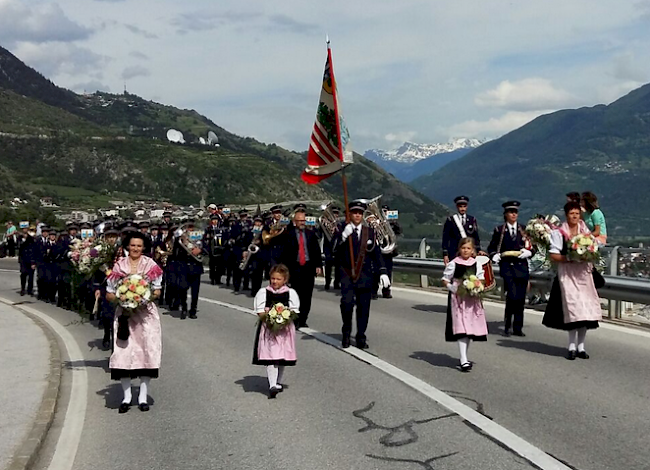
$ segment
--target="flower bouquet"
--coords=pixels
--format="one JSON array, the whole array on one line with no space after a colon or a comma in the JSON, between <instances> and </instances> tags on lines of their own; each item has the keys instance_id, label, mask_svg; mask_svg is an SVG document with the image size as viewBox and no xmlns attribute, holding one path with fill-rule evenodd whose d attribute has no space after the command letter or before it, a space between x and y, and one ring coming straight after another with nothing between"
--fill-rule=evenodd
<instances>
[{"instance_id":1,"label":"flower bouquet","mask_svg":"<svg viewBox=\"0 0 650 470\"><path fill-rule=\"evenodd\" d=\"M597 263L601 256L597 240L590 234L579 234L568 240L568 246L567 257L570 261L581 262L586 262Z\"/></svg>"},{"instance_id":2,"label":"flower bouquet","mask_svg":"<svg viewBox=\"0 0 650 470\"><path fill-rule=\"evenodd\" d=\"M544 216L538 215L528 221L525 229L526 233L531 241L539 248L547 250L550 248L551 240L551 232L556 229L561 220L555 216Z\"/></svg>"},{"instance_id":3,"label":"flower bouquet","mask_svg":"<svg viewBox=\"0 0 650 470\"><path fill-rule=\"evenodd\" d=\"M298 312L291 310L281 303L277 303L269 310L263 320L269 330L274 333L278 333L298 318Z\"/></svg>"},{"instance_id":4,"label":"flower bouquet","mask_svg":"<svg viewBox=\"0 0 650 470\"><path fill-rule=\"evenodd\" d=\"M118 330L116 335L118 339L125 341L129 338L128 320L133 314L138 307L144 306L151 301L153 295L149 281L144 277L138 274L132 274L121 279L117 285L116 294L117 300L119 305L122 309L122 313L118 318Z\"/></svg>"},{"instance_id":5,"label":"flower bouquet","mask_svg":"<svg viewBox=\"0 0 650 470\"><path fill-rule=\"evenodd\" d=\"M88 239L76 240L71 243L70 248L70 257L77 271L82 274L88 277L94 274L96 271L109 263L113 258L115 248L104 241L94 242Z\"/></svg>"},{"instance_id":6,"label":"flower bouquet","mask_svg":"<svg viewBox=\"0 0 650 470\"><path fill-rule=\"evenodd\" d=\"M457 294L462 297L482 297L485 293L485 287L484 282L475 275L466 276L460 284L458 288Z\"/></svg>"}]
</instances>

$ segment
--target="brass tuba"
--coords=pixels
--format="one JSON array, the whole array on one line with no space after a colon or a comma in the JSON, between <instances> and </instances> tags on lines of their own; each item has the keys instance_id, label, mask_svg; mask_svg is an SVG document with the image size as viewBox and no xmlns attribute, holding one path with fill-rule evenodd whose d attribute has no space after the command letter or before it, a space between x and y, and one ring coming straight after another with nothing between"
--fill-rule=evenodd
<instances>
[{"instance_id":1,"label":"brass tuba","mask_svg":"<svg viewBox=\"0 0 650 470\"><path fill-rule=\"evenodd\" d=\"M269 226L269 230L263 230L261 237L262 243L265 245L269 245L272 239L282 234L285 230L286 226L282 225L281 220L274 220L274 222Z\"/></svg>"},{"instance_id":2,"label":"brass tuba","mask_svg":"<svg viewBox=\"0 0 650 470\"><path fill-rule=\"evenodd\" d=\"M384 215L383 211L379 206L378 202L382 196L381 195L371 200L365 201L368 207L364 213L363 217L367 225L374 229L377 244L383 254L388 254L394 251L396 244L396 236L389 222Z\"/></svg>"},{"instance_id":3,"label":"brass tuba","mask_svg":"<svg viewBox=\"0 0 650 470\"><path fill-rule=\"evenodd\" d=\"M179 240L180 246L184 248L190 256L191 256L197 261L201 263L203 261L202 257L202 241L192 241L190 238L190 232L188 229L188 224L183 224L176 230L175 234ZM198 248L201 252L198 254L194 254L193 251Z\"/></svg>"},{"instance_id":4,"label":"brass tuba","mask_svg":"<svg viewBox=\"0 0 650 470\"><path fill-rule=\"evenodd\" d=\"M335 234L338 230L338 225L339 221L332 211L333 202L321 207L322 213L319 219L320 226L323 233L329 242L331 241Z\"/></svg>"}]
</instances>

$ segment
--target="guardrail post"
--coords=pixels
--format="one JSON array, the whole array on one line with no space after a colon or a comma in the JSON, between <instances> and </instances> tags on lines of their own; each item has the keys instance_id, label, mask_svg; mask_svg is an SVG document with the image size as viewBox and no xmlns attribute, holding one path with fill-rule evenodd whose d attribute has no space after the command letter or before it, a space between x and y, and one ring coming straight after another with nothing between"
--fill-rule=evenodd
<instances>
[{"instance_id":1,"label":"guardrail post","mask_svg":"<svg viewBox=\"0 0 650 470\"><path fill-rule=\"evenodd\" d=\"M420 243L419 248L419 254L422 259L426 258L427 256L426 248L427 244L426 242L426 238L423 238ZM420 283L422 288L427 288L428 286L428 276L426 275L421 275L420 278Z\"/></svg>"},{"instance_id":2,"label":"guardrail post","mask_svg":"<svg viewBox=\"0 0 650 470\"><path fill-rule=\"evenodd\" d=\"M618 270L619 246L615 246L612 250L610 256L609 274L614 276L618 275ZM617 318L621 318L621 302L616 300L608 300L608 319Z\"/></svg>"}]
</instances>

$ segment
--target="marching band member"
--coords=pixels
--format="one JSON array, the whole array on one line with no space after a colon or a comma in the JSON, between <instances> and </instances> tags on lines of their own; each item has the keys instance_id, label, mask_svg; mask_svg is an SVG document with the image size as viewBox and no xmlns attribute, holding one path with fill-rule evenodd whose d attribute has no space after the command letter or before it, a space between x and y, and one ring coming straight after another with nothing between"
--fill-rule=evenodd
<instances>
[{"instance_id":1,"label":"marching band member","mask_svg":"<svg viewBox=\"0 0 650 470\"><path fill-rule=\"evenodd\" d=\"M46 268L46 258L48 249L50 228L45 225L40 226L41 233L36 238L36 242L38 254L37 267L37 300L46 300L46 291L47 293L46 282L47 277Z\"/></svg>"},{"instance_id":2,"label":"marching band member","mask_svg":"<svg viewBox=\"0 0 650 470\"><path fill-rule=\"evenodd\" d=\"M532 247L525 234L525 226L517 223L520 201L509 201L501 205L504 209L504 224L496 227L493 232L492 238L488 249L491 259L500 266L500 274L503 279L506 293L505 320L504 336L509 336L512 325L512 333L517 336L525 336L522 330L524 321L524 310L529 277L528 259L532 256Z\"/></svg>"},{"instance_id":3,"label":"marching band member","mask_svg":"<svg viewBox=\"0 0 650 470\"><path fill-rule=\"evenodd\" d=\"M44 244L45 247L43 255L44 265L44 273L43 292L44 300L49 303L56 303L56 298L59 272L55 254L58 233L54 230L50 229L48 240Z\"/></svg>"},{"instance_id":4,"label":"marching band member","mask_svg":"<svg viewBox=\"0 0 650 470\"><path fill-rule=\"evenodd\" d=\"M73 266L69 257L70 253L70 245L77 235L79 227L73 223L67 225L67 234L63 234L59 239L55 250L59 273L58 282L58 291L57 306L65 308L69 310L72 308L72 292L71 287Z\"/></svg>"},{"instance_id":5,"label":"marching band member","mask_svg":"<svg viewBox=\"0 0 650 470\"><path fill-rule=\"evenodd\" d=\"M248 219L248 209L240 209L239 214L240 218L239 222L234 225L230 235L233 240L232 248L233 280L233 288L234 292L239 292L242 286L243 280L243 290L248 290L249 286L249 275L248 270L241 271L240 264L243 260L244 253L246 252L253 239L251 228Z\"/></svg>"},{"instance_id":6,"label":"marching band member","mask_svg":"<svg viewBox=\"0 0 650 470\"><path fill-rule=\"evenodd\" d=\"M20 280L21 286L20 295L23 296L27 293L28 295L33 296L34 275L36 267L39 262L40 249L36 237L36 226L32 226L23 230L18 239L18 262L20 266Z\"/></svg>"},{"instance_id":7,"label":"marching band member","mask_svg":"<svg viewBox=\"0 0 650 470\"><path fill-rule=\"evenodd\" d=\"M456 257L460 240L467 237L473 238L478 254L485 255L481 248L477 219L467 213L469 197L465 196L459 196L454 199L457 209L457 213L447 218L443 227L442 242L442 248L445 265L452 259Z\"/></svg>"},{"instance_id":8,"label":"marching band member","mask_svg":"<svg viewBox=\"0 0 650 470\"><path fill-rule=\"evenodd\" d=\"M334 236L330 239L323 235L323 252L325 259L325 290L330 290L330 286L332 283L332 274L334 274L333 287L336 291L340 289L340 271L336 263L336 257L334 251ZM335 206L331 208L332 214L338 219L340 215L340 208ZM338 224L336 230L338 232Z\"/></svg>"},{"instance_id":9,"label":"marching band member","mask_svg":"<svg viewBox=\"0 0 650 470\"><path fill-rule=\"evenodd\" d=\"M265 256L268 260L268 264L266 268L267 273L274 266L281 262L282 252L284 246L282 237L277 234L283 234L286 230L282 225L283 212L282 211L283 207L280 205L275 205L270 208L271 215L271 219L268 224L267 223L262 232L271 235L267 242L262 245L262 248L265 252Z\"/></svg>"},{"instance_id":10,"label":"marching band member","mask_svg":"<svg viewBox=\"0 0 650 470\"><path fill-rule=\"evenodd\" d=\"M306 212L303 204L296 206L296 211L293 218L293 224L283 233L284 247L282 253L282 261L289 269L291 286L298 294L300 301L300 309L299 318L296 322L296 328L308 327L307 321L311 308L312 298L315 281L315 277L322 273L322 262L320 246L316 233L312 230L306 230Z\"/></svg>"},{"instance_id":11,"label":"marching band member","mask_svg":"<svg viewBox=\"0 0 650 470\"><path fill-rule=\"evenodd\" d=\"M208 249L209 257L209 277L212 285L221 285L223 254L223 235L221 227L219 226L220 218L218 214L215 212L210 217L210 222L204 233L203 242L203 246ZM215 204L215 210L217 206Z\"/></svg>"},{"instance_id":12,"label":"marching band member","mask_svg":"<svg viewBox=\"0 0 650 470\"><path fill-rule=\"evenodd\" d=\"M181 244L180 237L177 237L174 246L174 257L176 261L177 273L177 291L176 293L175 306L180 304L181 310L180 320L186 319L188 314L187 301L188 289L191 293L191 302L189 312L189 318L193 319L197 319L198 302L201 276L204 272L203 264L194 257L201 254L203 250L197 247L193 249L191 255ZM194 227L194 223L190 221L186 223L186 231L192 231Z\"/></svg>"},{"instance_id":13,"label":"marching band member","mask_svg":"<svg viewBox=\"0 0 650 470\"><path fill-rule=\"evenodd\" d=\"M382 288L390 287L390 280L387 275L379 249L376 245L374 230L362 224L364 211L368 208L366 204L360 201L354 201L349 204L350 222L335 237L335 252L341 272L341 311L343 323L342 330L342 348L350 347L350 339L352 328L352 317L355 304L357 308L356 313L357 326L356 339L356 346L361 349L367 349L366 331L370 312L374 272L377 268L381 275L381 284ZM352 236L353 256L351 259L348 238ZM355 270L354 277L351 269L353 265Z\"/></svg>"},{"instance_id":14,"label":"marching band member","mask_svg":"<svg viewBox=\"0 0 650 470\"><path fill-rule=\"evenodd\" d=\"M108 270L97 270L94 275L93 280L93 287L95 299L99 299L100 303L100 319L104 332L102 343L103 348L107 350L111 347L113 336L113 326L115 310L115 304L109 302L106 295L107 291L107 277L118 259L116 258L107 266ZM119 233L112 225L106 224L103 234L104 239L109 245L114 246L117 244Z\"/></svg>"},{"instance_id":15,"label":"marching band member","mask_svg":"<svg viewBox=\"0 0 650 470\"><path fill-rule=\"evenodd\" d=\"M396 246L390 253L381 253L388 276L392 283L393 265L393 258L399 254ZM402 235L402 228L396 220L388 220L389 223L396 237ZM380 274L376 272L373 290L373 300L378 297L377 293L380 285ZM392 295L390 287L382 289L382 297L388 299L392 298ZM384 204L381 208L385 218L390 208L388 205Z\"/></svg>"},{"instance_id":16,"label":"marching band member","mask_svg":"<svg viewBox=\"0 0 650 470\"><path fill-rule=\"evenodd\" d=\"M262 243L261 239L263 228L263 217L257 214L254 218L254 224L252 230L252 238L251 243L258 247L258 251L254 255L249 254L252 258L249 262L247 268L249 274L251 286L251 295L254 296L261 288L267 261L264 256L265 252L259 248Z\"/></svg>"},{"instance_id":17,"label":"marching band member","mask_svg":"<svg viewBox=\"0 0 650 470\"><path fill-rule=\"evenodd\" d=\"M224 235L224 242L226 249L224 253L224 263L226 278L226 286L230 288L231 280L234 279L234 272L236 268L236 263L238 263L235 258L234 247L236 240L234 233L236 233L235 227L237 224L237 219L231 215L227 217L225 222Z\"/></svg>"}]
</instances>

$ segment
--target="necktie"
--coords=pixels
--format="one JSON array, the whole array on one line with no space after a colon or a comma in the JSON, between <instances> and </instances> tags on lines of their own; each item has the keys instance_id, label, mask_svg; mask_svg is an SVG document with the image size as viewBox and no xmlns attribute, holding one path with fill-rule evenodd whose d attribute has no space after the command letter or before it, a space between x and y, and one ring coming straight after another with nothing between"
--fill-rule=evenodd
<instances>
[{"instance_id":1,"label":"necktie","mask_svg":"<svg viewBox=\"0 0 650 470\"><path fill-rule=\"evenodd\" d=\"M304 232L300 231L299 232L299 264L303 267L306 263L305 243L304 240Z\"/></svg>"},{"instance_id":2,"label":"necktie","mask_svg":"<svg viewBox=\"0 0 650 470\"><path fill-rule=\"evenodd\" d=\"M464 214L462 217L462 224L465 225L466 223L466 217Z\"/></svg>"},{"instance_id":3,"label":"necktie","mask_svg":"<svg viewBox=\"0 0 650 470\"><path fill-rule=\"evenodd\" d=\"M511 237L514 239L516 237L516 233L515 229L511 227Z\"/></svg>"}]
</instances>

